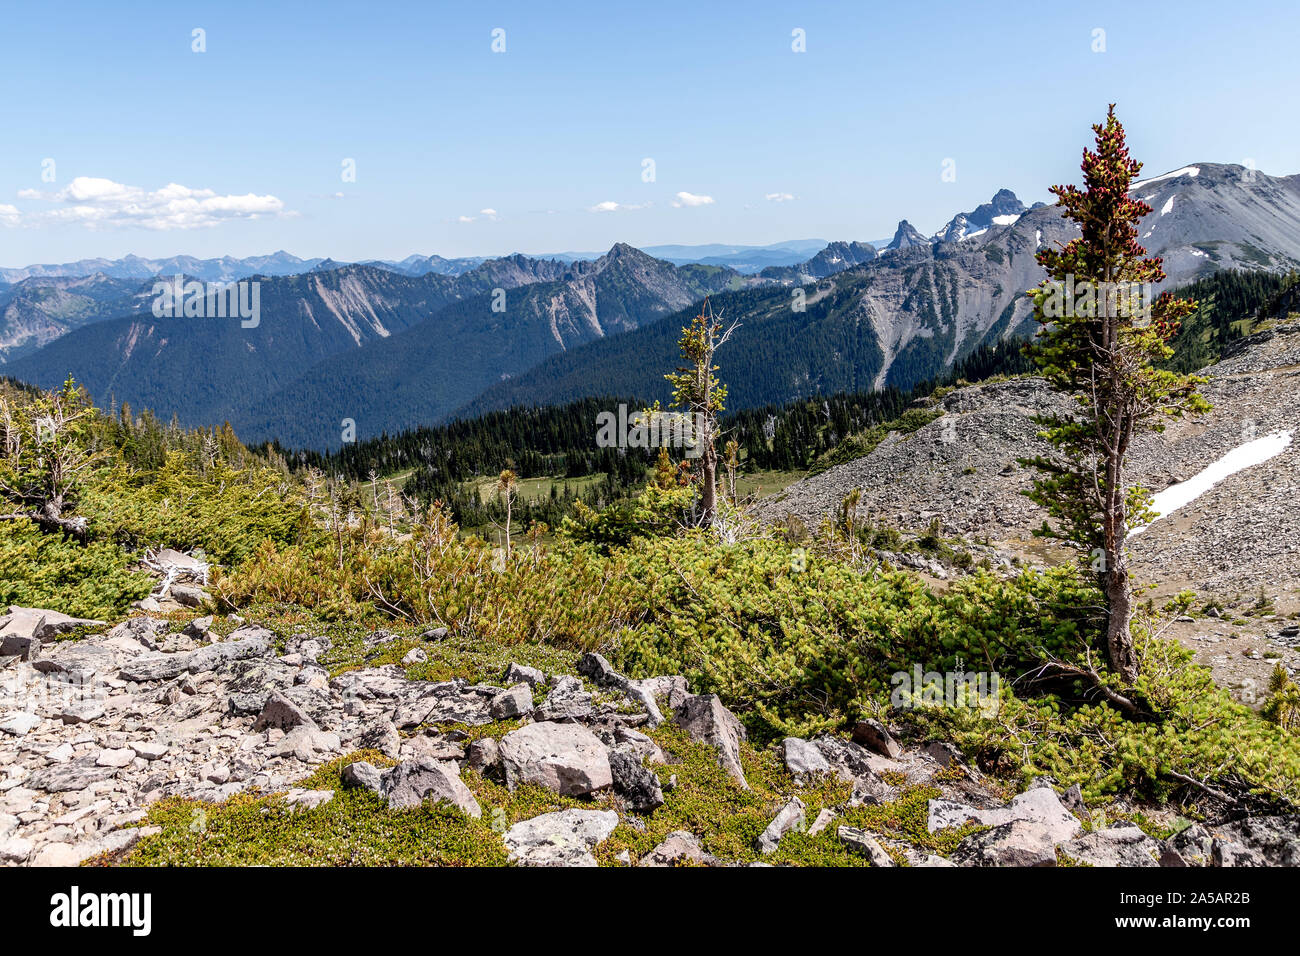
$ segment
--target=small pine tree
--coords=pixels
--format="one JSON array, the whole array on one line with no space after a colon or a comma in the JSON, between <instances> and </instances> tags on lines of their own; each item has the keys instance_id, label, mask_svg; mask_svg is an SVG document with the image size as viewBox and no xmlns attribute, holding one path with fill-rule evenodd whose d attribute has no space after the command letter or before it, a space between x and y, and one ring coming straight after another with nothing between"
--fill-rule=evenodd
<instances>
[{"instance_id":1,"label":"small pine tree","mask_svg":"<svg viewBox=\"0 0 1300 956\"><path fill-rule=\"evenodd\" d=\"M700 312L684 330L678 344L688 364L665 376L673 387L674 407L683 409L691 415L700 454L701 489L700 494L700 520L703 525L712 526L717 521L717 485L718 453L715 444L719 434L718 415L724 408L727 391L714 374L719 368L713 362L715 352L727 341L738 325L734 322L724 330L706 298Z\"/></svg>"}]
</instances>

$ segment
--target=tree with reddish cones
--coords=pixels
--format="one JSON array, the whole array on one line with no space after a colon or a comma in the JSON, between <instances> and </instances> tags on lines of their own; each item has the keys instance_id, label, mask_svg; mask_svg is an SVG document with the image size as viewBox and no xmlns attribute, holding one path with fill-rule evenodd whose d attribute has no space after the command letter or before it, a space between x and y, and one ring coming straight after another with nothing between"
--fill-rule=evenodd
<instances>
[{"instance_id":1,"label":"tree with reddish cones","mask_svg":"<svg viewBox=\"0 0 1300 956\"><path fill-rule=\"evenodd\" d=\"M1153 209L1128 193L1143 164L1130 158L1123 129L1111 105L1104 123L1093 126L1096 146L1083 152L1084 189L1070 185L1051 188L1065 216L1077 224L1082 234L1060 248L1043 248L1036 256L1049 277L1030 293L1040 330L1029 350L1039 370L1053 387L1074 399L1079 413L1042 419L1053 453L1024 461L1040 471L1027 495L1045 508L1057 524L1038 533L1065 541L1079 551L1082 565L1096 580L1106 600L1106 649L1111 669L1129 686L1141 671L1131 630L1132 594L1125 544L1133 526L1151 520L1150 493L1126 481L1125 461L1136 433L1161 430L1167 420L1209 408L1196 389L1205 379L1172 373L1157 367L1173 353L1167 342L1177 333L1182 318L1195 310L1195 302L1149 291L1165 279L1160 257L1148 258L1138 239L1137 223Z\"/></svg>"}]
</instances>

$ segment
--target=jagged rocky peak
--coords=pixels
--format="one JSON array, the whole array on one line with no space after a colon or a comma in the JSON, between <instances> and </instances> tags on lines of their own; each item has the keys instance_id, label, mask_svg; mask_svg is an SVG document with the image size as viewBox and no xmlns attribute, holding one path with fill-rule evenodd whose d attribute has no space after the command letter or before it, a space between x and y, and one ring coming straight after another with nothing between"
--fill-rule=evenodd
<instances>
[{"instance_id":1,"label":"jagged rocky peak","mask_svg":"<svg viewBox=\"0 0 1300 956\"><path fill-rule=\"evenodd\" d=\"M902 249L920 245L929 245L930 241L922 235L906 220L899 221L893 240L886 246L887 250Z\"/></svg>"},{"instance_id":2,"label":"jagged rocky peak","mask_svg":"<svg viewBox=\"0 0 1300 956\"><path fill-rule=\"evenodd\" d=\"M935 237L939 242L957 242L970 231L969 221L966 214L958 213Z\"/></svg>"},{"instance_id":3,"label":"jagged rocky peak","mask_svg":"<svg viewBox=\"0 0 1300 956\"><path fill-rule=\"evenodd\" d=\"M854 241L836 241L830 243L820 252L801 267L804 274L816 278L823 278L878 258L879 252L869 243Z\"/></svg>"},{"instance_id":4,"label":"jagged rocky peak","mask_svg":"<svg viewBox=\"0 0 1300 956\"><path fill-rule=\"evenodd\" d=\"M934 240L944 242L956 242L994 227L1011 225L1028 209L1011 190L1003 188L998 190L989 202L982 204L969 213L958 213L945 227L935 234Z\"/></svg>"},{"instance_id":5,"label":"jagged rocky peak","mask_svg":"<svg viewBox=\"0 0 1300 956\"><path fill-rule=\"evenodd\" d=\"M571 264L570 274L574 276L584 276L600 272L610 267L651 269L670 265L625 242L616 242L608 252L593 261L578 261Z\"/></svg>"}]
</instances>

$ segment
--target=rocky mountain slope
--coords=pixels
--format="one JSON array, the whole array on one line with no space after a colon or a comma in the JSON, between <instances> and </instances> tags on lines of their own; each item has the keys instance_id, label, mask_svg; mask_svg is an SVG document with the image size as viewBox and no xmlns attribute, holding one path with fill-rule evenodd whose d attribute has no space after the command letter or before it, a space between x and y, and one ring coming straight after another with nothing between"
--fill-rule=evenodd
<instances>
[{"instance_id":1,"label":"rocky mountain slope","mask_svg":"<svg viewBox=\"0 0 1300 956\"><path fill-rule=\"evenodd\" d=\"M151 284L142 286L139 280L128 278L113 278L100 272L86 277L39 277L25 278L0 291L0 365L33 351L75 329L103 319L130 314L147 307Z\"/></svg>"},{"instance_id":2,"label":"rocky mountain slope","mask_svg":"<svg viewBox=\"0 0 1300 956\"><path fill-rule=\"evenodd\" d=\"M1201 390L1213 408L1202 416L1170 424L1162 434L1143 436L1131 453L1132 478L1157 493L1190 479L1238 447L1270 436L1291 435L1290 444L1274 457L1231 474L1130 540L1135 577L1152 588L1158 602L1189 588L1206 600L1248 609L1261 592L1280 618L1300 609L1300 325L1293 320L1236 342L1224 359L1202 372L1210 380ZM1067 405L1039 379L1030 377L954 390L941 400L942 416L910 435L892 435L868 455L796 483L760 505L760 521L783 522L793 515L812 529L834 513L850 490L861 490L860 518L920 532L936 519L944 534L986 544L1024 561L1052 563L1070 559L1069 553L1030 536L1047 516L1020 492L1028 488L1033 474L1016 461L1047 451L1033 416L1060 413ZM1300 670L1295 637L1284 634L1285 624L1270 615L1252 621L1247 631L1214 637L1184 621L1187 637L1226 680L1264 686L1273 658ZM1234 656L1223 658L1218 638L1240 638Z\"/></svg>"},{"instance_id":3,"label":"rocky mountain slope","mask_svg":"<svg viewBox=\"0 0 1300 956\"><path fill-rule=\"evenodd\" d=\"M338 445L341 419L353 418L360 438L439 421L493 383L525 372L547 357L608 336L629 332L734 283L737 274L720 268L694 265L675 267L621 243L597 261L572 264L559 279L520 285L500 299L498 312L492 292L469 297L396 334L351 353L341 352L303 370L292 380L238 408L229 417L239 433L254 441L275 437L291 445L326 448Z\"/></svg>"},{"instance_id":4,"label":"rocky mountain slope","mask_svg":"<svg viewBox=\"0 0 1300 956\"><path fill-rule=\"evenodd\" d=\"M68 333L41 350L10 363L9 374L35 384L54 386L71 374L95 395L178 416L183 422L220 421L230 418L249 402L286 384L322 358L398 333L459 299L532 277L520 274L516 263L456 278L430 274L416 279L369 267L352 266L332 272L259 279L260 317L256 327L245 328L238 318L155 318L148 303L143 314L93 323Z\"/></svg>"},{"instance_id":5,"label":"rocky mountain slope","mask_svg":"<svg viewBox=\"0 0 1300 956\"><path fill-rule=\"evenodd\" d=\"M363 390L342 415L312 418L321 402L309 395L299 403L299 392L322 389L330 398L340 375L380 375L389 388L406 388L426 400L412 402L413 413L437 418L502 375L524 370L549 353L671 311L728 282L734 274L721 269L693 266L678 269L620 245L598 263L566 264L514 256L489 261L461 275L406 276L364 265L281 278L259 278L261 310L258 326L246 329L237 319L156 318L150 313L89 324L10 364L10 375L51 387L71 374L94 394L178 416L183 423L229 420L247 428L276 413L289 424L303 423L304 431L275 433L290 440L338 441L342 416L388 428L397 422L370 413L373 407L402 415L405 405L370 404ZM435 317L438 323L369 359L347 360L306 375L318 362L388 339ZM493 311L494 289L506 293L536 283L538 292L505 298L506 312ZM426 377L440 367L444 365L432 390ZM393 371L410 369L399 382L391 381ZM441 314L457 302L461 311ZM253 413L259 402L268 412Z\"/></svg>"}]
</instances>

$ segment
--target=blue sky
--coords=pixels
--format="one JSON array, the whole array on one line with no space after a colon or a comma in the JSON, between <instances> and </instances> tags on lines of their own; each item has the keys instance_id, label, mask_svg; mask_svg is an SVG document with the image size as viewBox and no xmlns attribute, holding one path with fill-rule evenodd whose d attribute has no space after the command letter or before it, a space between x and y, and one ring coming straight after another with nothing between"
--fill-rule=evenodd
<instances>
[{"instance_id":1,"label":"blue sky","mask_svg":"<svg viewBox=\"0 0 1300 956\"><path fill-rule=\"evenodd\" d=\"M1050 183L1077 180L1079 153L1108 102L1114 99L1147 176L1198 161L1245 162L1273 175L1300 171L1300 128L1291 120L1300 91L1293 48L1300 17L1294 2L1217 3L817 3L426 3L9 4L0 41L0 266L135 254L252 255L277 250L347 259L605 249L614 243L761 243L797 238L872 239L888 236L902 217L927 233L1006 186L1028 201L1047 199ZM505 53L491 51L493 29L505 29ZM206 53L192 52L194 28L205 30ZM805 31L806 53L792 51L794 29ZM355 159L355 182L342 181L342 162ZM944 159L955 160L956 181L941 178ZM655 181L643 182L643 159L655 161ZM1105 52L1093 52L1095 29L1105 30Z\"/></svg>"}]
</instances>

